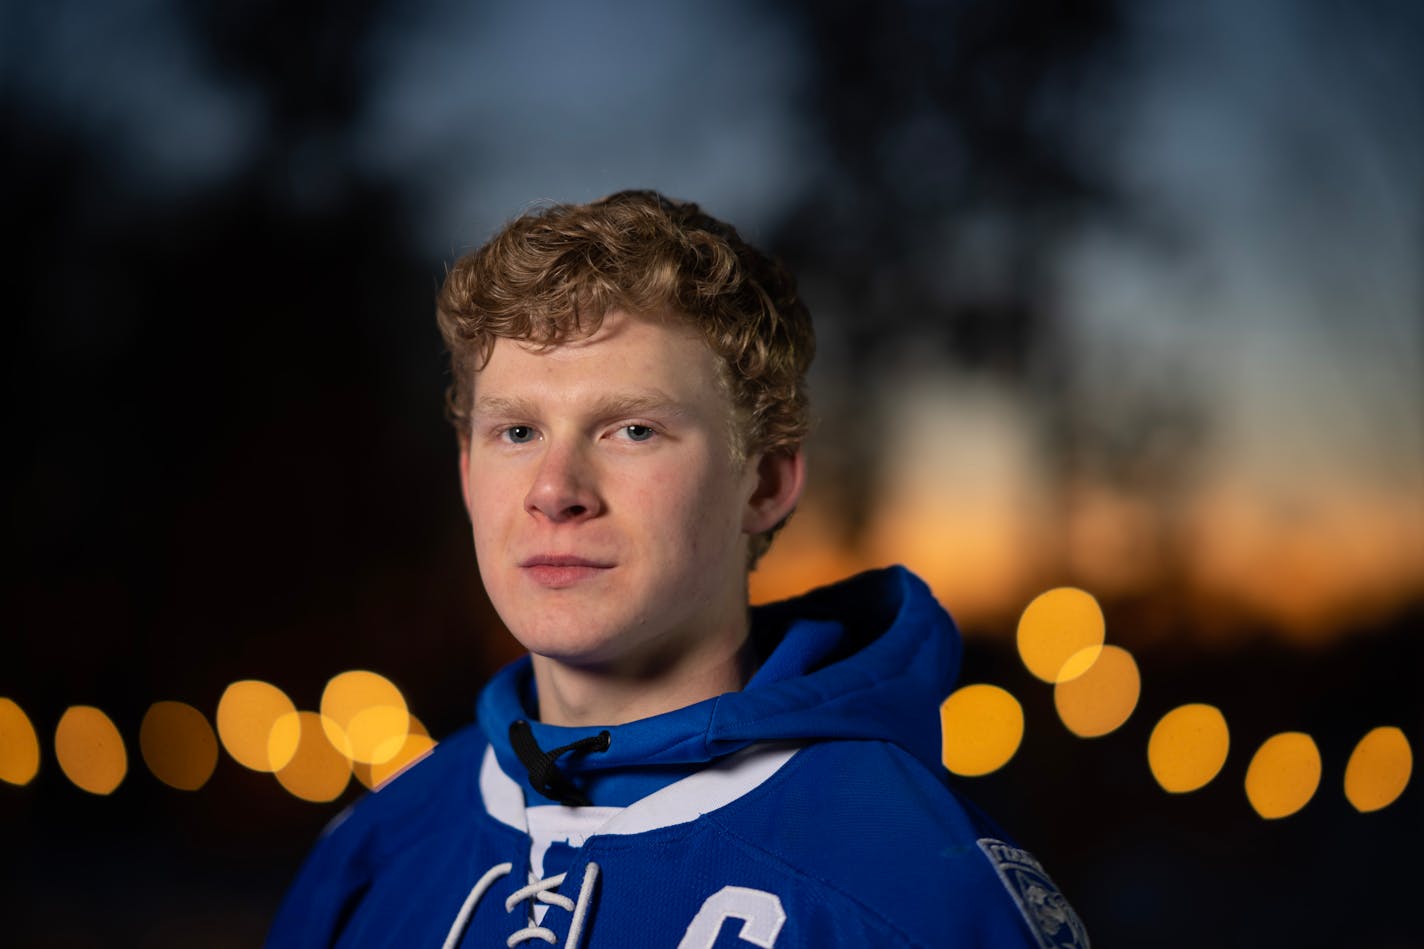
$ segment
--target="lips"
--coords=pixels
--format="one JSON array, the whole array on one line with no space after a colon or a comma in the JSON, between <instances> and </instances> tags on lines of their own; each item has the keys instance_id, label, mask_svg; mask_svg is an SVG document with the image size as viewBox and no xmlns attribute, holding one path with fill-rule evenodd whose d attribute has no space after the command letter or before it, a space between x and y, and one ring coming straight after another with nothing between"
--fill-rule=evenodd
<instances>
[{"instance_id":1,"label":"lips","mask_svg":"<svg viewBox=\"0 0 1424 949\"><path fill-rule=\"evenodd\" d=\"M551 589L562 589L602 577L614 564L573 555L539 554L520 560L519 565L522 571L539 585Z\"/></svg>"}]
</instances>

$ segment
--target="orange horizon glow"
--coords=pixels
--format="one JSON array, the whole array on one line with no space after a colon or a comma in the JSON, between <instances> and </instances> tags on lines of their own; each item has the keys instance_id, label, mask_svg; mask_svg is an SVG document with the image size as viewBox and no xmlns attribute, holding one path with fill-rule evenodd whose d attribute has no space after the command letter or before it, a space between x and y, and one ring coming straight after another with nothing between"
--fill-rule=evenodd
<instances>
[{"instance_id":1,"label":"orange horizon glow","mask_svg":"<svg viewBox=\"0 0 1424 949\"><path fill-rule=\"evenodd\" d=\"M919 574L963 626L1003 637L1028 600L1049 587L1079 586L1103 601L1158 599L1191 616L1186 628L1208 643L1228 640L1244 628L1274 633L1295 646L1318 646L1424 598L1424 466L1400 443L1393 454L1323 453L1308 432L1270 432L1230 449L1225 441L1202 451L1182 472L1147 468L1134 480L1067 470L1064 459L1046 446L1041 409L1021 391L982 375L923 370L886 382L879 394L887 419L878 442L870 509L856 537L847 539L834 490L819 480L813 441L807 492L798 510L750 579L753 603L784 599L866 569L900 563Z\"/></svg>"},{"instance_id":2,"label":"orange horizon glow","mask_svg":"<svg viewBox=\"0 0 1424 949\"><path fill-rule=\"evenodd\" d=\"M1139 499L1112 496L1104 489L1076 496L1083 500L1062 527L1045 522L1042 536L1034 537L1023 513L967 513L943 502L929 506L918 521L894 512L874 511L866 540L854 545L843 541L827 505L811 494L749 578L752 603L763 603L788 598L864 570L901 563L922 577L963 628L1005 638L1013 634L1012 618L1041 590L1070 581L1109 603L1116 596L1189 598L1200 639L1216 643L1242 627L1272 631L1287 644L1306 647L1325 646L1354 627L1381 620L1424 595L1424 532L1419 505L1383 496L1368 499L1339 488L1336 494L1323 496L1309 524L1286 525L1244 490L1204 493L1183 517L1179 563L1165 562L1152 533L1155 522Z\"/></svg>"}]
</instances>

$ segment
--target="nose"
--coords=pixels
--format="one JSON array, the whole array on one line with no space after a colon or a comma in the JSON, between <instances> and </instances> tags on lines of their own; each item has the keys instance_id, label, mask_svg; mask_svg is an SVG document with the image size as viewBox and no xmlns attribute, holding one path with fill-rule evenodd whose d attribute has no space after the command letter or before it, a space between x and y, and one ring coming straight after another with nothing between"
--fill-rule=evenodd
<instances>
[{"instance_id":1,"label":"nose","mask_svg":"<svg viewBox=\"0 0 1424 949\"><path fill-rule=\"evenodd\" d=\"M594 517L601 513L602 505L596 486L596 480L590 461L576 445L550 445L541 459L525 501L525 510L532 515L541 516L555 523L576 522Z\"/></svg>"}]
</instances>

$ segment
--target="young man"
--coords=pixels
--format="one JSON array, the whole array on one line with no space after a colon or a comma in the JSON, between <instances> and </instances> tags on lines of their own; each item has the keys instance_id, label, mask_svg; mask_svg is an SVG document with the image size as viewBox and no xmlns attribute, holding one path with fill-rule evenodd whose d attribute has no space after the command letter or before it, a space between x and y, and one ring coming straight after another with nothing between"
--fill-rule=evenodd
<instances>
[{"instance_id":1,"label":"young man","mask_svg":"<svg viewBox=\"0 0 1424 949\"><path fill-rule=\"evenodd\" d=\"M748 610L747 573L796 505L805 479L806 375L814 344L810 320L789 276L720 221L652 192L624 192L588 205L556 206L518 218L448 274L437 312L452 358L451 414L458 432L460 477L482 579L497 612L530 655L499 673L479 697L478 724L442 742L428 758L362 801L318 843L269 934L269 946L512 946L539 941L572 947L1087 946L1082 926L1039 866L950 790L941 765L937 705L950 693L960 654L956 629L922 583L902 568L872 572L784 603Z\"/></svg>"}]
</instances>

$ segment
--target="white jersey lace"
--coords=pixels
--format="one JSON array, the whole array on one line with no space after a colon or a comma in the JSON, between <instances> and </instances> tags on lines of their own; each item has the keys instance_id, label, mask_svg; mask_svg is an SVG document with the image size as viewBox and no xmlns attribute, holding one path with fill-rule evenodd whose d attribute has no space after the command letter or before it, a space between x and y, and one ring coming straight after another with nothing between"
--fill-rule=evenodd
<instances>
[{"instance_id":1,"label":"white jersey lace","mask_svg":"<svg viewBox=\"0 0 1424 949\"><path fill-rule=\"evenodd\" d=\"M512 893L505 901L505 910L509 913L528 900L558 907L572 914L564 944L565 949L577 949L582 937L583 928L599 871L597 863L588 862L576 900L555 892L563 883L567 874L534 880ZM513 864L506 862L494 866L480 877L466 898L446 937L443 949L455 949L459 942L479 902L494 883L512 871ZM506 941L507 948L512 949L521 943L536 939L552 944L557 944L557 936L552 930L536 922L531 911L524 916L525 926L511 934Z\"/></svg>"}]
</instances>

